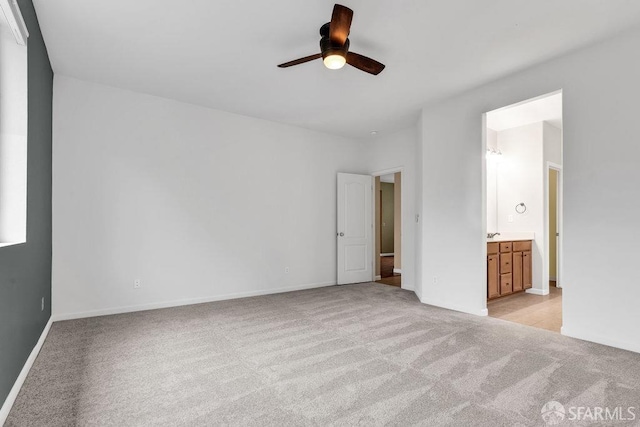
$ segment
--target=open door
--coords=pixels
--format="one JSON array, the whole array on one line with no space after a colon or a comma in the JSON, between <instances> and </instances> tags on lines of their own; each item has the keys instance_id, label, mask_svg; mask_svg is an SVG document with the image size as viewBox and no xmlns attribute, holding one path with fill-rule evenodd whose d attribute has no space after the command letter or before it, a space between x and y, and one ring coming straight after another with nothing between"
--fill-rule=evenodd
<instances>
[{"instance_id":1,"label":"open door","mask_svg":"<svg viewBox=\"0 0 640 427\"><path fill-rule=\"evenodd\" d=\"M338 173L337 182L337 281L338 285L373 281L372 248L373 239L372 188L373 177L366 175Z\"/></svg>"}]
</instances>

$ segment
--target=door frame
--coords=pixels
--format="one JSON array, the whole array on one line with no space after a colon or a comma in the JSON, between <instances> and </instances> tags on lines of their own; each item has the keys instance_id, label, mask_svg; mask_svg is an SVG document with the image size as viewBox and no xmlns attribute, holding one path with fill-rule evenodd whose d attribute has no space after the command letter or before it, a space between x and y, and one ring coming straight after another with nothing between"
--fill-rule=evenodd
<instances>
[{"instance_id":1,"label":"door frame","mask_svg":"<svg viewBox=\"0 0 640 427\"><path fill-rule=\"evenodd\" d=\"M400 217L401 225L400 223L401 237L401 253L406 254L406 245L404 236L406 235L406 223L403 218L405 213L406 205L408 196L405 191L406 185L402 184L405 178L404 167L400 166L381 170L371 173L371 175L374 178L394 173L401 173L401 201L400 206L401 213ZM376 282L375 267L375 259L376 253L375 244L372 247L372 260L373 264L372 269L372 281ZM375 223L375 182L372 191L372 203L373 207L372 214L373 216L372 221L377 228L379 225ZM405 275L401 273L401 288L405 289ZM374 240L375 238L375 228L374 229ZM404 266L401 270L405 270Z\"/></svg>"},{"instance_id":2,"label":"door frame","mask_svg":"<svg viewBox=\"0 0 640 427\"><path fill-rule=\"evenodd\" d=\"M548 255L550 246L549 231L549 173L551 169L557 171L557 199L556 220L558 237L557 241L556 256L556 286L562 289L563 267L563 216L563 170L562 166L553 162L547 161L545 167L545 181L544 198L546 207L544 215L545 231L547 236L545 248L546 254ZM549 261L548 256L544 261L546 266L545 271L548 282L550 278L549 269Z\"/></svg>"}]
</instances>

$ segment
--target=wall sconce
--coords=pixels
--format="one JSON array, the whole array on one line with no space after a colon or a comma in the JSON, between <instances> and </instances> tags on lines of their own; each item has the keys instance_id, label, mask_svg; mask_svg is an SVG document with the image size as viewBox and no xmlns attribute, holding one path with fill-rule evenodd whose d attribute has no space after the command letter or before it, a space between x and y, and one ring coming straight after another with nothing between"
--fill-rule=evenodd
<instances>
[{"instance_id":1,"label":"wall sconce","mask_svg":"<svg viewBox=\"0 0 640 427\"><path fill-rule=\"evenodd\" d=\"M499 150L492 148L487 148L486 153L486 157L488 158L502 155L502 152Z\"/></svg>"}]
</instances>

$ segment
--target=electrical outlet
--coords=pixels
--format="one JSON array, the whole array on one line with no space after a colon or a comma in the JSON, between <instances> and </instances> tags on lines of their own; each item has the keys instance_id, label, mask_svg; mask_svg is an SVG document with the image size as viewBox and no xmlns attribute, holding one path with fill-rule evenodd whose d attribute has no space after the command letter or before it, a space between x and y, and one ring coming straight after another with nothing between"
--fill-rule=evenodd
<instances>
[{"instance_id":1,"label":"electrical outlet","mask_svg":"<svg viewBox=\"0 0 640 427\"><path fill-rule=\"evenodd\" d=\"M41 311L44 311L45 305L45 297L42 297L41 300Z\"/></svg>"},{"instance_id":2,"label":"electrical outlet","mask_svg":"<svg viewBox=\"0 0 640 427\"><path fill-rule=\"evenodd\" d=\"M514 218L513 215L508 215L508 222L510 223L514 222Z\"/></svg>"},{"instance_id":3,"label":"electrical outlet","mask_svg":"<svg viewBox=\"0 0 640 427\"><path fill-rule=\"evenodd\" d=\"M438 278L439 277L435 276L433 278L433 284L437 284L438 282Z\"/></svg>"},{"instance_id":4,"label":"electrical outlet","mask_svg":"<svg viewBox=\"0 0 640 427\"><path fill-rule=\"evenodd\" d=\"M285 274L288 274L290 271L289 267L285 267Z\"/></svg>"},{"instance_id":5,"label":"electrical outlet","mask_svg":"<svg viewBox=\"0 0 640 427\"><path fill-rule=\"evenodd\" d=\"M141 287L141 280L139 279L135 279L134 282L134 289L137 289Z\"/></svg>"}]
</instances>

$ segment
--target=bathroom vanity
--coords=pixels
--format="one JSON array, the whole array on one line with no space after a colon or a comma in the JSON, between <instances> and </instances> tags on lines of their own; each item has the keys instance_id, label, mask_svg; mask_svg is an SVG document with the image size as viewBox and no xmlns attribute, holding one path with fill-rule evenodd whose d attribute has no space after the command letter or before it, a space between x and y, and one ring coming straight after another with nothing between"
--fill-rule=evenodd
<instances>
[{"instance_id":1,"label":"bathroom vanity","mask_svg":"<svg viewBox=\"0 0 640 427\"><path fill-rule=\"evenodd\" d=\"M487 298L492 299L501 297L532 288L532 257L531 253L532 245L532 240L519 240L493 241L489 240L487 243Z\"/></svg>"}]
</instances>

